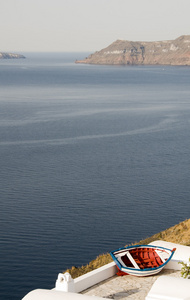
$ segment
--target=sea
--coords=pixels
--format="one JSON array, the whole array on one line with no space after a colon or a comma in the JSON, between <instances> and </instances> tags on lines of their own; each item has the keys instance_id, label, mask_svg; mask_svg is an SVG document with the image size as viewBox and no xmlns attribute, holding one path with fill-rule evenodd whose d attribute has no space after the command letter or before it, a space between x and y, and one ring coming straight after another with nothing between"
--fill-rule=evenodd
<instances>
[{"instance_id":1,"label":"sea","mask_svg":"<svg viewBox=\"0 0 190 300\"><path fill-rule=\"evenodd\" d=\"M0 241L0 300L20 300L33 289L54 289L58 274L73 266L79 267L88 263L99 255L138 241L168 228L190 217L190 66L115 66L75 64L75 59L82 59L90 53L25 53L26 59L10 60L0 60Z\"/></svg>"}]
</instances>

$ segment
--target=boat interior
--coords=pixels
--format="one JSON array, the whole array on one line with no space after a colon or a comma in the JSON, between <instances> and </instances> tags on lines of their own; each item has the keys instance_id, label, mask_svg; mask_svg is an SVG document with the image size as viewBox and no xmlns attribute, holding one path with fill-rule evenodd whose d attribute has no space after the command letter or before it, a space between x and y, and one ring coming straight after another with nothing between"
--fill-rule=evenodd
<instances>
[{"instance_id":1,"label":"boat interior","mask_svg":"<svg viewBox=\"0 0 190 300\"><path fill-rule=\"evenodd\" d=\"M150 248L135 248L137 249L132 249L125 254L126 255L121 256L121 259L125 266L128 267L132 268L137 267L140 269L153 268L158 267L163 264L163 261L155 250ZM130 257L131 255L132 257L135 262L134 264Z\"/></svg>"}]
</instances>

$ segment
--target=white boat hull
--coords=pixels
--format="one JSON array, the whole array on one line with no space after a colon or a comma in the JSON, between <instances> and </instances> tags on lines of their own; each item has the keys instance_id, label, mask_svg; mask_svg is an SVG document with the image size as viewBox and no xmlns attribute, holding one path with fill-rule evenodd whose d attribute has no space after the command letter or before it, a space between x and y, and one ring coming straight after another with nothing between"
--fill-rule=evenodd
<instances>
[{"instance_id":1,"label":"white boat hull","mask_svg":"<svg viewBox=\"0 0 190 300\"><path fill-rule=\"evenodd\" d=\"M131 246L123 248L110 252L111 255L118 268L120 271L118 275L122 275L127 274L138 276L149 276L154 275L160 272L171 259L176 249L169 249L161 247L148 245L137 245L135 246Z\"/></svg>"}]
</instances>

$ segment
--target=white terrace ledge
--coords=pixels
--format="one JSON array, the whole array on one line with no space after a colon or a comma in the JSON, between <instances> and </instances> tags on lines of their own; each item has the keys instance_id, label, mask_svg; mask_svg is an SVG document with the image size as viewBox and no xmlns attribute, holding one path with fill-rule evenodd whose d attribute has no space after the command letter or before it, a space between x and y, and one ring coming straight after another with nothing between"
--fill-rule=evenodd
<instances>
[{"instance_id":1,"label":"white terrace ledge","mask_svg":"<svg viewBox=\"0 0 190 300\"><path fill-rule=\"evenodd\" d=\"M116 274L117 270L116 266L114 262L112 262L108 264L92 271L77 278L73 280L70 275L69 273L61 274L59 274L56 283L55 289L60 291L64 291L71 292L79 293L91 287L92 286L97 284L109 278L114 276Z\"/></svg>"}]
</instances>

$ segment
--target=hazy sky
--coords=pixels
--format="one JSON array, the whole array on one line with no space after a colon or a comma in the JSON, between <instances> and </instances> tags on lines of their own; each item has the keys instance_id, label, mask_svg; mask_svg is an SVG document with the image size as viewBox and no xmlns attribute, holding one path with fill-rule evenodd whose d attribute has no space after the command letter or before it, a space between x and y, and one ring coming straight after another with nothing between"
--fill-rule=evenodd
<instances>
[{"instance_id":1,"label":"hazy sky","mask_svg":"<svg viewBox=\"0 0 190 300\"><path fill-rule=\"evenodd\" d=\"M0 0L0 51L11 51L15 52L36 51L96 51L106 47L117 39L121 39L137 41L149 41L174 39L182 35L190 34L190 0Z\"/></svg>"}]
</instances>

